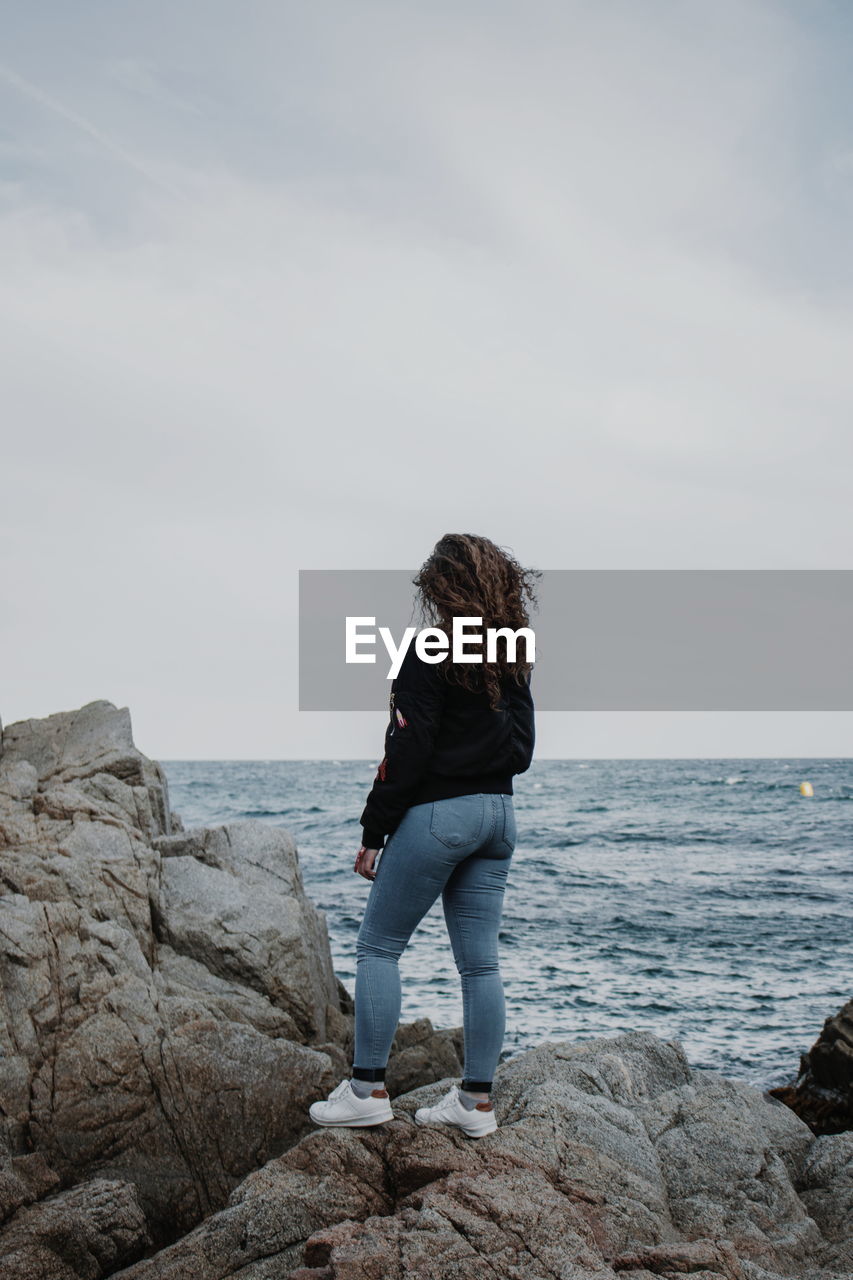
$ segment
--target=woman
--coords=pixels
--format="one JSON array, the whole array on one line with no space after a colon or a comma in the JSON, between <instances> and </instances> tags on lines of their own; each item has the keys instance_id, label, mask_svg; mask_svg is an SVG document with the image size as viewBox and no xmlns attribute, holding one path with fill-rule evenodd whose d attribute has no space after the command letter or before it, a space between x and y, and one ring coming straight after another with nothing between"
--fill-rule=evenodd
<instances>
[{"instance_id":1,"label":"woman","mask_svg":"<svg viewBox=\"0 0 853 1280\"><path fill-rule=\"evenodd\" d=\"M311 1119L322 1125L369 1126L394 1118L383 1079L402 1007L398 960L419 922L441 893L445 919L463 992L464 1077L437 1105L416 1110L417 1123L449 1123L474 1138L497 1128L490 1093L505 1031L505 1007L497 946L505 885L516 838L512 778L530 766L534 743L534 720L530 684L531 667L521 641L515 655L501 642L493 662L422 662L412 643L392 684L385 752L361 817L363 839L353 870L373 882L358 936L355 993L355 1036L352 1073L324 1100L310 1105ZM482 618L482 636L489 627L527 628L537 572L523 569L514 558L485 537L451 533L441 539L414 579L425 618L450 636L453 617Z\"/></svg>"}]
</instances>

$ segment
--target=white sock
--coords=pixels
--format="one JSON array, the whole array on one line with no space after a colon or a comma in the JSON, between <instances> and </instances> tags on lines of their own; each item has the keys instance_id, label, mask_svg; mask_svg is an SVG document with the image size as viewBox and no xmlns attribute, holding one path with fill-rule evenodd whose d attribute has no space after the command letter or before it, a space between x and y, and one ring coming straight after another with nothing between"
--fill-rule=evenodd
<instances>
[{"instance_id":1,"label":"white sock","mask_svg":"<svg viewBox=\"0 0 853 1280\"><path fill-rule=\"evenodd\" d=\"M463 1090L459 1088L459 1096L463 1106L468 1110L474 1109L478 1103L487 1100L476 1095Z\"/></svg>"},{"instance_id":2,"label":"white sock","mask_svg":"<svg viewBox=\"0 0 853 1280\"><path fill-rule=\"evenodd\" d=\"M375 1088L384 1088L384 1082L374 1082L351 1078L350 1083L354 1093L361 1099L368 1097Z\"/></svg>"}]
</instances>

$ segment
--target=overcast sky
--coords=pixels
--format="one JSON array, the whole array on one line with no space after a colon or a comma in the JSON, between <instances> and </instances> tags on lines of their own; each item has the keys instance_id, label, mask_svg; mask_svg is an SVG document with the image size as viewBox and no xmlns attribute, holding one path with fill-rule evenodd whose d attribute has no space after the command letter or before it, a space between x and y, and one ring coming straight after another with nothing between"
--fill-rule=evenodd
<instances>
[{"instance_id":1,"label":"overcast sky","mask_svg":"<svg viewBox=\"0 0 853 1280\"><path fill-rule=\"evenodd\" d=\"M298 568L416 568L446 530L484 532L528 563L547 568L850 568L853 377L853 82L853 5L828 1L689 0L285 2L49 0L4 6L0 101L0 361L2 365L0 712L5 723L105 698L131 709L138 746L159 759L379 756L385 715L297 713L296 606ZM853 755L853 715L609 715L542 715L539 750L547 755Z\"/></svg>"}]
</instances>

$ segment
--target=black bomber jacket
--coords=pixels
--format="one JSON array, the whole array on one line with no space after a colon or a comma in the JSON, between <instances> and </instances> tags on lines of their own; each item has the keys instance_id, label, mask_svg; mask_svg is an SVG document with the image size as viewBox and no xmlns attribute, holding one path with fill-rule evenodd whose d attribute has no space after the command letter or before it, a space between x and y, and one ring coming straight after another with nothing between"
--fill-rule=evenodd
<instances>
[{"instance_id":1,"label":"black bomber jacket","mask_svg":"<svg viewBox=\"0 0 853 1280\"><path fill-rule=\"evenodd\" d=\"M439 665L421 661L412 643L391 686L389 723L386 730L383 756L361 817L364 847L380 849L411 805L472 793L513 793L512 777L527 770L532 760L535 739L534 712L529 676L521 682L508 675L502 682L501 707L491 709L485 689L468 690L448 679Z\"/></svg>"}]
</instances>

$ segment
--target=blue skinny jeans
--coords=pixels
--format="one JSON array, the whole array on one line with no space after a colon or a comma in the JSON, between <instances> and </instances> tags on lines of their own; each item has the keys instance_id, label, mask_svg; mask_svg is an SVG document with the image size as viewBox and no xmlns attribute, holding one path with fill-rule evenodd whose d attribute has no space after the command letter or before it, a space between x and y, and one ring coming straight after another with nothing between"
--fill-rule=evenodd
<instances>
[{"instance_id":1,"label":"blue skinny jeans","mask_svg":"<svg viewBox=\"0 0 853 1280\"><path fill-rule=\"evenodd\" d=\"M363 1079L382 1081L401 1012L401 986L398 962L414 930L441 893L444 916L462 989L464 1036L464 1089L489 1092L505 1034L505 1000L498 956L498 938L507 874L517 837L512 795L479 793L410 806L380 855L357 939L353 1076Z\"/></svg>"}]
</instances>

